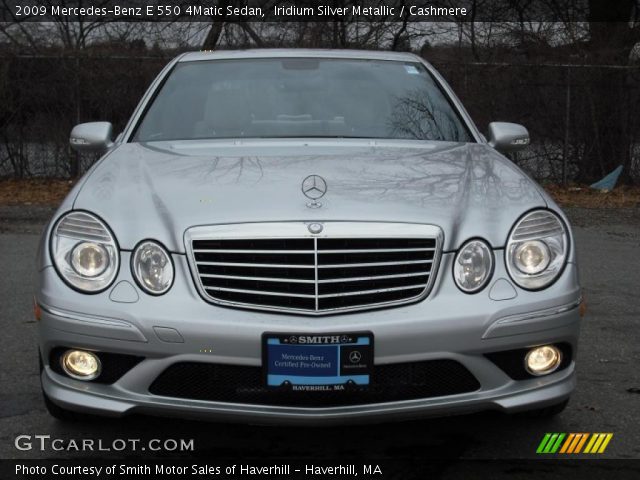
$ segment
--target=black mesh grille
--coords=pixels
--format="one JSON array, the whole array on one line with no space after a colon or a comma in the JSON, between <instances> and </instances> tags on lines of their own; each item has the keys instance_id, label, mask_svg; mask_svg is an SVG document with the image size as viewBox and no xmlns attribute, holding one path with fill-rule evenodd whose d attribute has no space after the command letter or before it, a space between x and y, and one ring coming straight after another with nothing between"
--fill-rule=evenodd
<instances>
[{"instance_id":1,"label":"black mesh grille","mask_svg":"<svg viewBox=\"0 0 640 480\"><path fill-rule=\"evenodd\" d=\"M104 352L92 352L99 357L102 369L100 375L96 378L89 381L94 383L111 384L115 382L144 359L144 357ZM66 347L56 347L50 351L49 364L51 369L55 372L62 375L66 375L61 365L61 355L70 348Z\"/></svg>"},{"instance_id":2,"label":"black mesh grille","mask_svg":"<svg viewBox=\"0 0 640 480\"><path fill-rule=\"evenodd\" d=\"M511 350L489 353L484 355L500 368L510 377L515 380L522 380L536 377L526 370L525 365L525 357L530 348L523 348ZM557 371L567 368L571 362L572 358L572 349L570 344L566 343L554 345L562 352L562 359Z\"/></svg>"},{"instance_id":3,"label":"black mesh grille","mask_svg":"<svg viewBox=\"0 0 640 480\"><path fill-rule=\"evenodd\" d=\"M372 383L368 389L360 390L309 392L265 389L262 368L191 362L177 363L167 368L153 383L150 388L150 393L157 395L211 401L265 405L312 407L325 407L345 405L369 404L461 394L478 390L480 385L474 376L462 365L455 361L446 359L422 362L381 365L375 366L372 376Z\"/></svg>"}]
</instances>

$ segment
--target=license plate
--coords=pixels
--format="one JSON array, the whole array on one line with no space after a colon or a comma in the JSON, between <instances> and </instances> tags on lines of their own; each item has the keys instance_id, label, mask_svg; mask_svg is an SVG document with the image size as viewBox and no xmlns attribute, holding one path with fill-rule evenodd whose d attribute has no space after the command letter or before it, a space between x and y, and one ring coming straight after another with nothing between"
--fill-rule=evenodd
<instances>
[{"instance_id":1,"label":"license plate","mask_svg":"<svg viewBox=\"0 0 640 480\"><path fill-rule=\"evenodd\" d=\"M296 391L321 391L346 390L350 388L365 388L370 384L373 361L373 335L369 332L320 334L288 333L263 333L263 366L267 387L290 389Z\"/></svg>"}]
</instances>

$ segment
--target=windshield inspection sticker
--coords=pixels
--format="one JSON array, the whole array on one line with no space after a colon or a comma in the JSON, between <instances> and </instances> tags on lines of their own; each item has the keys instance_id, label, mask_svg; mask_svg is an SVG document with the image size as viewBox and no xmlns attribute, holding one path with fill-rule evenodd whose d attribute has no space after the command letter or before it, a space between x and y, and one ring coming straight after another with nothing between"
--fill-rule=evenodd
<instances>
[{"instance_id":1,"label":"windshield inspection sticker","mask_svg":"<svg viewBox=\"0 0 640 480\"><path fill-rule=\"evenodd\" d=\"M415 66L411 65L404 65L404 67L406 71L408 74L417 75L420 73L418 69Z\"/></svg>"}]
</instances>

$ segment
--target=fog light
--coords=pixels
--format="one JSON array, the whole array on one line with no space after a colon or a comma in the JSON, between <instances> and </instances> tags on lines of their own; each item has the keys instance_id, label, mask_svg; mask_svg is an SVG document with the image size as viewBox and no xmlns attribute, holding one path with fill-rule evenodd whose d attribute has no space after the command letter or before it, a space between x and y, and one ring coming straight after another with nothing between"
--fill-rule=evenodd
<instances>
[{"instance_id":1,"label":"fog light","mask_svg":"<svg viewBox=\"0 0 640 480\"><path fill-rule=\"evenodd\" d=\"M94 379L101 373L101 363L97 355L91 352L79 350L67 350L61 358L62 367L66 374L73 378L86 381Z\"/></svg>"},{"instance_id":2,"label":"fog light","mask_svg":"<svg viewBox=\"0 0 640 480\"><path fill-rule=\"evenodd\" d=\"M549 374L556 370L559 366L562 359L562 355L559 349L552 345L547 345L531 349L527 354L525 358L525 365L528 372L537 376Z\"/></svg>"}]
</instances>

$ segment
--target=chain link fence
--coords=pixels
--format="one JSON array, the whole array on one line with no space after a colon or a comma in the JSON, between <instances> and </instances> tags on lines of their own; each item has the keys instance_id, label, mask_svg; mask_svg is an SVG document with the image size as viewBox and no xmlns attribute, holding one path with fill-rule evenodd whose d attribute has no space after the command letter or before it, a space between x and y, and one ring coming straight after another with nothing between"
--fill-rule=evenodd
<instances>
[{"instance_id":1,"label":"chain link fence","mask_svg":"<svg viewBox=\"0 0 640 480\"><path fill-rule=\"evenodd\" d=\"M532 143L526 150L514 156L513 160L538 180L556 183L589 182L601 177L619 165L624 165L624 180L634 182L640 181L640 116L636 113L640 102L640 67L520 64L444 63L434 65L451 84L481 130L485 132L490 121L510 121L524 124L530 131ZM115 132L120 132L146 88L169 59L149 56L102 56L25 57L15 56L0 60L0 177L48 177L71 178L83 173L96 158L75 155L68 147L68 135L74 124L87 121L104 120L113 122Z\"/></svg>"}]
</instances>

